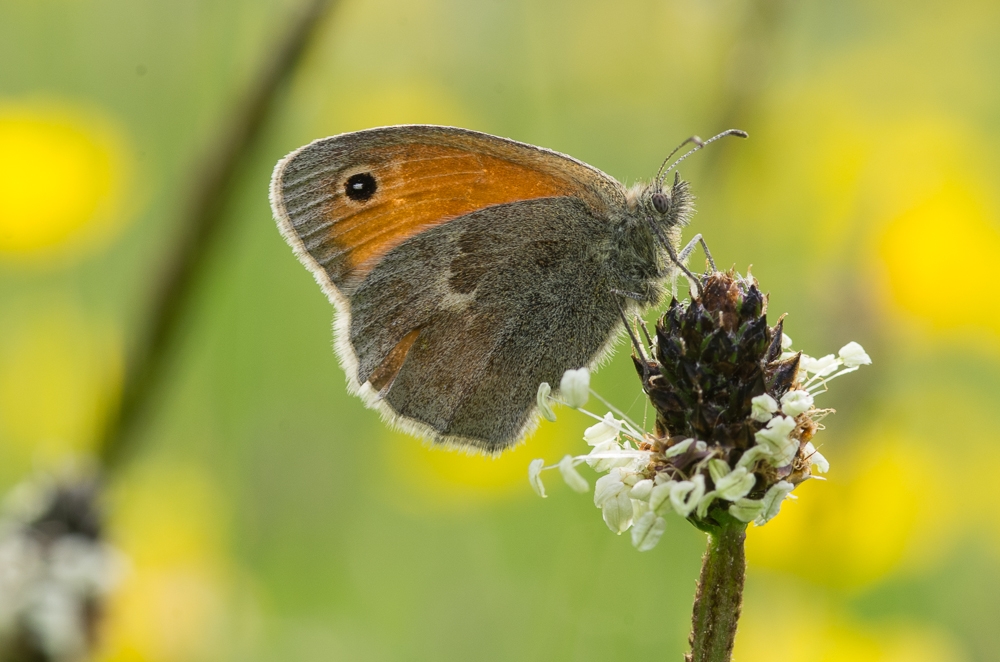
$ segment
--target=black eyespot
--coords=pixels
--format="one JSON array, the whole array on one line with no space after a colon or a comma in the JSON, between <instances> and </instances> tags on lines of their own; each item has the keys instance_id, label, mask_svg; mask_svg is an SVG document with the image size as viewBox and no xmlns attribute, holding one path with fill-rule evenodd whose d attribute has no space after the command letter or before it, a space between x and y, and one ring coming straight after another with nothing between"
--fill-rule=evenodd
<instances>
[{"instance_id":1,"label":"black eyespot","mask_svg":"<svg viewBox=\"0 0 1000 662\"><path fill-rule=\"evenodd\" d=\"M345 184L345 193L350 199L361 202L367 201L374 195L377 189L377 184L374 176L369 173L359 173L349 177Z\"/></svg>"},{"instance_id":2,"label":"black eyespot","mask_svg":"<svg viewBox=\"0 0 1000 662\"><path fill-rule=\"evenodd\" d=\"M667 212L671 205L670 196L661 192L652 195L651 199L654 209L658 212L662 214Z\"/></svg>"}]
</instances>

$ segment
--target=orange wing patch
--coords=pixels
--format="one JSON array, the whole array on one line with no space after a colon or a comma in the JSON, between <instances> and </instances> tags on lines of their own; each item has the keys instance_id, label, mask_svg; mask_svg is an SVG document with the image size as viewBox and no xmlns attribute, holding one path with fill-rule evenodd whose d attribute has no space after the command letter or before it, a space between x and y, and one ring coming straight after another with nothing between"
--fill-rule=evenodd
<instances>
[{"instance_id":1,"label":"orange wing patch","mask_svg":"<svg viewBox=\"0 0 1000 662\"><path fill-rule=\"evenodd\" d=\"M385 254L412 236L457 217L491 205L544 197L572 195L579 191L579 186L567 178L492 155L450 146L421 143L405 143L368 149L340 167L307 169L303 177L283 182L282 199L292 225L305 248L339 287L345 282L359 282ZM374 178L374 193L367 189L350 196L348 180L366 175Z\"/></svg>"}]
</instances>

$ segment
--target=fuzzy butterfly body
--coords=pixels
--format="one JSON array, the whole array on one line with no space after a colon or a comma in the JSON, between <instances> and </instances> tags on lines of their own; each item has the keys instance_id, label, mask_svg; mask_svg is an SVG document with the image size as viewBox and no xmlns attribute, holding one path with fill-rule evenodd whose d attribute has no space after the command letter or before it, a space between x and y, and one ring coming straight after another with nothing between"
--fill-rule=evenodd
<instances>
[{"instance_id":1,"label":"fuzzy butterfly body","mask_svg":"<svg viewBox=\"0 0 1000 662\"><path fill-rule=\"evenodd\" d=\"M276 165L271 185L271 205L283 235L335 305L336 348L352 390L396 427L433 440L497 453L519 442L536 423L535 394L541 382L557 383L566 369L597 365L623 329L622 314L657 303L672 267L665 243L676 249L681 228L692 210L687 184L679 179L663 191L658 183L629 190L603 172L562 154L491 135L450 127L407 125L366 130L318 140L291 153Z\"/></svg>"}]
</instances>

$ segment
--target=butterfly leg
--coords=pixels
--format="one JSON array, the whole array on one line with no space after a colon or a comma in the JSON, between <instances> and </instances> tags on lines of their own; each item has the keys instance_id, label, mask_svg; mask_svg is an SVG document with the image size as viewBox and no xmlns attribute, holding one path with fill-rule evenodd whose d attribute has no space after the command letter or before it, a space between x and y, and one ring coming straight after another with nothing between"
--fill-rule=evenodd
<instances>
[{"instance_id":1,"label":"butterfly leg","mask_svg":"<svg viewBox=\"0 0 1000 662\"><path fill-rule=\"evenodd\" d=\"M629 336L634 349L640 361L641 360L644 367L644 371L648 371L648 361L641 344L635 334L634 330L628 321L624 308L621 304L621 302L617 297L619 294L627 296L627 293L622 293L612 289L612 293L615 299L621 319L624 324Z\"/></svg>"},{"instance_id":2,"label":"butterfly leg","mask_svg":"<svg viewBox=\"0 0 1000 662\"><path fill-rule=\"evenodd\" d=\"M652 352L653 343L645 323L637 314L633 319L634 326L640 328L647 342L647 346ZM621 291L623 290L611 289L612 294L618 295L644 303L648 302L648 297L633 292ZM621 314L624 320L624 311L620 310Z\"/></svg>"},{"instance_id":3,"label":"butterfly leg","mask_svg":"<svg viewBox=\"0 0 1000 662\"><path fill-rule=\"evenodd\" d=\"M712 273L718 271L707 244L700 233L694 236L682 250L679 254L678 257L680 261L685 261L695 249L696 245L700 243L704 251Z\"/></svg>"}]
</instances>

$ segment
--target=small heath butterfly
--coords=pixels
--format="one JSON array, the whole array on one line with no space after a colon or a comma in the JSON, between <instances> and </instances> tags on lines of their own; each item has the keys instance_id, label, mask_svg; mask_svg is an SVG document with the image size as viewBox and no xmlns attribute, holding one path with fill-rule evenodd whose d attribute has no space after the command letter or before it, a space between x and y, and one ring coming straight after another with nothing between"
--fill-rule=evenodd
<instances>
[{"instance_id":1,"label":"small heath butterfly","mask_svg":"<svg viewBox=\"0 0 1000 662\"><path fill-rule=\"evenodd\" d=\"M292 152L277 164L271 181L270 202L281 233L336 307L335 346L352 390L396 428L437 441L497 453L514 445L532 429L537 419L535 395L541 382L558 383L565 370L598 364L625 327L626 315L661 302L669 278L681 268L688 249L678 254L680 231L693 211L688 184L677 176L666 187L664 167L651 184L628 187L592 166L554 151L474 131L444 126L406 125L369 129L318 140ZM697 149L708 143L693 139Z\"/></svg>"}]
</instances>

